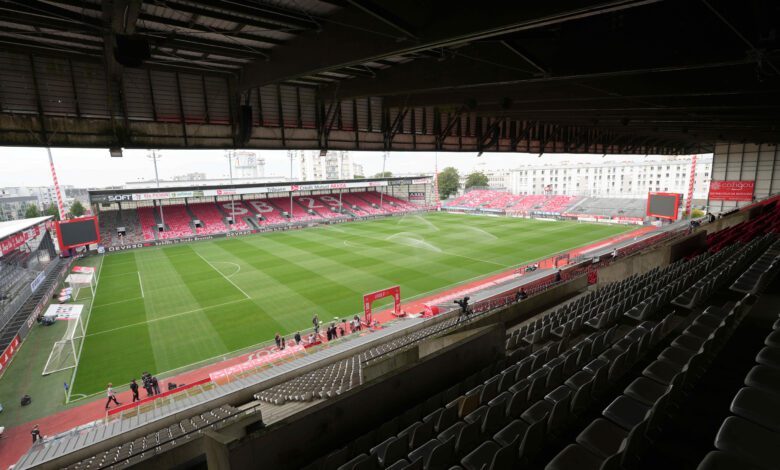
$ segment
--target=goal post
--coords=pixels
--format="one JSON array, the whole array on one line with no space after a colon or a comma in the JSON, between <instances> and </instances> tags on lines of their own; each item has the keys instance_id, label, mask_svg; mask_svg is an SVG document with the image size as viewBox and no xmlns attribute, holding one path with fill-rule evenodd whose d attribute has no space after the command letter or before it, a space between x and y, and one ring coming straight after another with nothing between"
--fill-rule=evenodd
<instances>
[{"instance_id":1,"label":"goal post","mask_svg":"<svg viewBox=\"0 0 780 470\"><path fill-rule=\"evenodd\" d=\"M62 337L59 341L55 342L43 370L42 375L46 375L75 367L78 362L78 357L85 334L81 313L83 306L78 304L73 304L69 305L51 305L44 316L47 317L54 317L58 320L62 320L67 322L66 330Z\"/></svg>"},{"instance_id":2,"label":"goal post","mask_svg":"<svg viewBox=\"0 0 780 470\"><path fill-rule=\"evenodd\" d=\"M82 289L86 289L92 296L94 299L96 287L96 278L94 273L80 273L76 274L71 274L67 276L66 281L68 285L72 290L72 300L78 300L79 294Z\"/></svg>"}]
</instances>

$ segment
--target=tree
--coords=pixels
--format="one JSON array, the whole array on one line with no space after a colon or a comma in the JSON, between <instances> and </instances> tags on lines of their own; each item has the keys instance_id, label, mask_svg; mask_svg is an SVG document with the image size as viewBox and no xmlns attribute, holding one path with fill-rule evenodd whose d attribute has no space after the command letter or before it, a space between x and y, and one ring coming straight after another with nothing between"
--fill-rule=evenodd
<instances>
[{"instance_id":1,"label":"tree","mask_svg":"<svg viewBox=\"0 0 780 470\"><path fill-rule=\"evenodd\" d=\"M380 172L375 174L374 177L375 178L388 178L393 176L393 175L391 171L383 171L385 172Z\"/></svg>"},{"instance_id":2,"label":"tree","mask_svg":"<svg viewBox=\"0 0 780 470\"><path fill-rule=\"evenodd\" d=\"M53 216L55 221L56 220L60 220L59 216L59 212L57 208L54 204L50 204L44 211L43 215Z\"/></svg>"},{"instance_id":3,"label":"tree","mask_svg":"<svg viewBox=\"0 0 780 470\"><path fill-rule=\"evenodd\" d=\"M71 214L75 217L79 217L84 214L85 210L84 206L83 206L79 200L75 200L71 206L70 211Z\"/></svg>"},{"instance_id":4,"label":"tree","mask_svg":"<svg viewBox=\"0 0 780 470\"><path fill-rule=\"evenodd\" d=\"M465 183L465 188L468 189L472 187L487 187L489 183L488 178L483 172L476 172L469 174Z\"/></svg>"},{"instance_id":5,"label":"tree","mask_svg":"<svg viewBox=\"0 0 780 470\"><path fill-rule=\"evenodd\" d=\"M451 195L457 193L459 186L459 172L453 167L446 167L438 174L438 186L439 194L441 199L446 199Z\"/></svg>"},{"instance_id":6,"label":"tree","mask_svg":"<svg viewBox=\"0 0 780 470\"><path fill-rule=\"evenodd\" d=\"M365 176L361 175L355 175L354 174L353 179L365 179Z\"/></svg>"},{"instance_id":7,"label":"tree","mask_svg":"<svg viewBox=\"0 0 780 470\"><path fill-rule=\"evenodd\" d=\"M40 212L37 206L37 205L32 204L32 205L27 206L25 213L25 218L33 218L38 217L40 216Z\"/></svg>"}]
</instances>

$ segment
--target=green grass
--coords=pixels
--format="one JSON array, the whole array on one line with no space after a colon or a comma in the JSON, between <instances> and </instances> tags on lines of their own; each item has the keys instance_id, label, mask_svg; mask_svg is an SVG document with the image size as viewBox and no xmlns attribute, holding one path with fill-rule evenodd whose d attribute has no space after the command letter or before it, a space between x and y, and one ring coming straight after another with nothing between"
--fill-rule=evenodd
<instances>
[{"instance_id":1,"label":"green grass","mask_svg":"<svg viewBox=\"0 0 780 470\"><path fill-rule=\"evenodd\" d=\"M124 384L144 371L161 373L213 358L271 339L276 331L285 334L307 328L315 311L324 320L360 313L362 294L400 283L403 300L435 291L557 252L627 231L631 227L442 214L433 214L346 224L142 250L106 255L99 272L99 283L72 392L86 395L102 391L107 383Z\"/></svg>"}]
</instances>

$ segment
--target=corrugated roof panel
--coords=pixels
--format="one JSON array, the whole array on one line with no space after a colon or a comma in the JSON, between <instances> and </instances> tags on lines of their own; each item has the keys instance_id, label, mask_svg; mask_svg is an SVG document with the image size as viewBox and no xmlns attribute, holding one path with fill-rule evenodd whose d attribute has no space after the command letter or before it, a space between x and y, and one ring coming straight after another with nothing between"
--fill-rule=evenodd
<instances>
[{"instance_id":1,"label":"corrugated roof panel","mask_svg":"<svg viewBox=\"0 0 780 470\"><path fill-rule=\"evenodd\" d=\"M307 128L316 128L316 91L312 88L300 87L301 115L302 127Z\"/></svg>"},{"instance_id":2,"label":"corrugated roof panel","mask_svg":"<svg viewBox=\"0 0 780 470\"><path fill-rule=\"evenodd\" d=\"M340 104L341 116L341 129L346 130L354 130L355 126L353 108L353 100L343 100L338 104Z\"/></svg>"},{"instance_id":3,"label":"corrugated roof panel","mask_svg":"<svg viewBox=\"0 0 780 470\"><path fill-rule=\"evenodd\" d=\"M0 110L12 113L37 113L37 106L35 101L34 86L32 79L32 73L30 61L28 56L0 50Z\"/></svg>"},{"instance_id":4,"label":"corrugated roof panel","mask_svg":"<svg viewBox=\"0 0 780 470\"><path fill-rule=\"evenodd\" d=\"M362 131L369 131L369 123L368 102L368 98L356 98L357 116L357 128Z\"/></svg>"},{"instance_id":5,"label":"corrugated roof panel","mask_svg":"<svg viewBox=\"0 0 780 470\"><path fill-rule=\"evenodd\" d=\"M154 110L152 104L153 102L151 94L150 84L148 78L148 73L145 69L125 68L123 76L123 81L126 100L128 119L136 121L150 121L154 120Z\"/></svg>"},{"instance_id":6,"label":"corrugated roof panel","mask_svg":"<svg viewBox=\"0 0 780 470\"><path fill-rule=\"evenodd\" d=\"M230 123L230 114L229 91L227 79L222 77L205 76L205 78L208 108L208 112L210 123L225 124Z\"/></svg>"},{"instance_id":7,"label":"corrugated roof panel","mask_svg":"<svg viewBox=\"0 0 780 470\"><path fill-rule=\"evenodd\" d=\"M382 119L383 103L381 97L370 97L371 117L371 123L372 131L376 130L380 130L382 127Z\"/></svg>"},{"instance_id":8,"label":"corrugated roof panel","mask_svg":"<svg viewBox=\"0 0 780 470\"><path fill-rule=\"evenodd\" d=\"M181 92L182 105L184 112L185 122L192 123L202 123L206 122L206 105L204 93L204 83L201 75L196 75L184 73L179 73L179 81Z\"/></svg>"},{"instance_id":9,"label":"corrugated roof panel","mask_svg":"<svg viewBox=\"0 0 780 470\"><path fill-rule=\"evenodd\" d=\"M277 89L275 85L268 85L260 88L260 92L262 108L263 126L279 126L279 117L278 104Z\"/></svg>"},{"instance_id":10,"label":"corrugated roof panel","mask_svg":"<svg viewBox=\"0 0 780 470\"><path fill-rule=\"evenodd\" d=\"M106 77L102 65L93 63L73 62L72 64L80 110L83 117L109 118L108 101L108 92L106 84Z\"/></svg>"},{"instance_id":11,"label":"corrugated roof panel","mask_svg":"<svg viewBox=\"0 0 780 470\"><path fill-rule=\"evenodd\" d=\"M181 119L179 105L176 76L173 72L153 70L151 74L152 87L157 118L158 121L180 122Z\"/></svg>"},{"instance_id":12,"label":"corrugated roof panel","mask_svg":"<svg viewBox=\"0 0 780 470\"><path fill-rule=\"evenodd\" d=\"M34 61L36 76L42 107L45 114L67 116L76 116L76 103L70 73L70 67L66 59L34 57Z\"/></svg>"},{"instance_id":13,"label":"corrugated roof panel","mask_svg":"<svg viewBox=\"0 0 780 470\"><path fill-rule=\"evenodd\" d=\"M297 87L286 85L281 85L280 90L284 127L298 127L298 121L299 117L298 113Z\"/></svg>"},{"instance_id":14,"label":"corrugated roof panel","mask_svg":"<svg viewBox=\"0 0 780 470\"><path fill-rule=\"evenodd\" d=\"M415 108L412 110L414 114L415 125L414 132L418 134L423 134L423 122L425 110L424 108Z\"/></svg>"}]
</instances>

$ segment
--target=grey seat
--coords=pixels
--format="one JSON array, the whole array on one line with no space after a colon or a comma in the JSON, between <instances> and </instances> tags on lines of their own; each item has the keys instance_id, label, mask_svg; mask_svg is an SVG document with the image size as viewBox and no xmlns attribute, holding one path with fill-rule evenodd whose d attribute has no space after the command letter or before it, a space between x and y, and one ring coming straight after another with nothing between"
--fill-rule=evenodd
<instances>
[{"instance_id":1,"label":"grey seat","mask_svg":"<svg viewBox=\"0 0 780 470\"><path fill-rule=\"evenodd\" d=\"M759 352L756 357L756 362L763 365L780 369L780 348L774 347L763 347Z\"/></svg>"},{"instance_id":2,"label":"grey seat","mask_svg":"<svg viewBox=\"0 0 780 470\"><path fill-rule=\"evenodd\" d=\"M780 432L780 394L768 392L764 390L755 388L742 388L736 395L731 404L730 411L736 415L763 426L776 433Z\"/></svg>"},{"instance_id":3,"label":"grey seat","mask_svg":"<svg viewBox=\"0 0 780 470\"><path fill-rule=\"evenodd\" d=\"M481 470L484 468L490 468L490 465L494 457L501 447L493 441L486 441L461 459L461 464L464 469L469 470Z\"/></svg>"},{"instance_id":4,"label":"grey seat","mask_svg":"<svg viewBox=\"0 0 780 470\"><path fill-rule=\"evenodd\" d=\"M533 405L524 412L521 417L529 426L524 450L528 456L533 455L540 450L544 442L549 414L547 406L542 399Z\"/></svg>"},{"instance_id":5,"label":"grey seat","mask_svg":"<svg viewBox=\"0 0 780 470\"><path fill-rule=\"evenodd\" d=\"M569 387L572 391L571 408L570 407L572 413L577 413L587 408L591 401L591 388L595 376L589 372L582 370L569 377L565 382L565 386Z\"/></svg>"},{"instance_id":6,"label":"grey seat","mask_svg":"<svg viewBox=\"0 0 780 470\"><path fill-rule=\"evenodd\" d=\"M592 422L577 436L576 442L594 454L602 458L606 458L618 452L623 441L628 436L629 431L603 418L598 418Z\"/></svg>"},{"instance_id":7,"label":"grey seat","mask_svg":"<svg viewBox=\"0 0 780 470\"><path fill-rule=\"evenodd\" d=\"M668 387L653 380L643 377L638 377L625 388L623 394L645 405L650 406L654 403L666 392Z\"/></svg>"},{"instance_id":8,"label":"grey seat","mask_svg":"<svg viewBox=\"0 0 780 470\"><path fill-rule=\"evenodd\" d=\"M365 454L360 454L337 468L340 470L367 469L378 468L378 466L375 459Z\"/></svg>"},{"instance_id":9,"label":"grey seat","mask_svg":"<svg viewBox=\"0 0 780 470\"><path fill-rule=\"evenodd\" d=\"M564 385L561 385L546 395L544 401L550 405L550 415L548 421L548 432L553 432L557 430L565 424L569 417L571 399L572 395L571 389Z\"/></svg>"},{"instance_id":10,"label":"grey seat","mask_svg":"<svg viewBox=\"0 0 780 470\"><path fill-rule=\"evenodd\" d=\"M515 385L509 390L514 393L507 403L506 415L511 418L517 418L527 408L528 402L528 391L529 385L528 381L523 381Z\"/></svg>"},{"instance_id":11,"label":"grey seat","mask_svg":"<svg viewBox=\"0 0 780 470\"><path fill-rule=\"evenodd\" d=\"M493 440L503 447L514 441L516 437L520 442L524 439L529 429L529 425L524 421L517 419L515 419L493 435Z\"/></svg>"},{"instance_id":12,"label":"grey seat","mask_svg":"<svg viewBox=\"0 0 780 470\"><path fill-rule=\"evenodd\" d=\"M371 449L370 454L375 457L380 466L384 467L388 466L405 457L408 451L408 447L406 439L402 438L390 437Z\"/></svg>"},{"instance_id":13,"label":"grey seat","mask_svg":"<svg viewBox=\"0 0 780 470\"><path fill-rule=\"evenodd\" d=\"M736 455L720 451L711 451L704 458L697 468L697 470L731 470L735 469L744 470L759 470L759 468L741 459Z\"/></svg>"},{"instance_id":14,"label":"grey seat","mask_svg":"<svg viewBox=\"0 0 780 470\"><path fill-rule=\"evenodd\" d=\"M778 393L780 390L780 370L762 365L757 365L752 368L747 375L744 382L747 386L761 389L771 393Z\"/></svg>"},{"instance_id":15,"label":"grey seat","mask_svg":"<svg viewBox=\"0 0 780 470\"><path fill-rule=\"evenodd\" d=\"M619 459L620 454L611 457L610 461L606 461L578 444L570 444L559 453L545 466L545 470L598 470L615 469L619 468Z\"/></svg>"},{"instance_id":16,"label":"grey seat","mask_svg":"<svg viewBox=\"0 0 780 470\"><path fill-rule=\"evenodd\" d=\"M602 415L616 424L627 430L629 430L638 425L641 421L645 419L650 412L651 408L622 394L614 400L603 410Z\"/></svg>"},{"instance_id":17,"label":"grey seat","mask_svg":"<svg viewBox=\"0 0 780 470\"><path fill-rule=\"evenodd\" d=\"M597 358L584 366L582 369L594 375L594 378L591 390L592 390L592 395L597 396L604 392L608 386L608 371L609 363L601 358Z\"/></svg>"},{"instance_id":18,"label":"grey seat","mask_svg":"<svg viewBox=\"0 0 780 470\"><path fill-rule=\"evenodd\" d=\"M780 434L772 432L765 428L739 417L731 416L724 421L716 436L715 446L720 450L730 453L763 469L776 469L778 460L777 455L777 450L780 446Z\"/></svg>"},{"instance_id":19,"label":"grey seat","mask_svg":"<svg viewBox=\"0 0 780 470\"><path fill-rule=\"evenodd\" d=\"M643 370L642 375L656 381L661 384L666 385L670 384L674 379L675 376L683 371L684 366L664 359L660 359L655 361L654 361Z\"/></svg>"},{"instance_id":20,"label":"grey seat","mask_svg":"<svg viewBox=\"0 0 780 470\"><path fill-rule=\"evenodd\" d=\"M773 332L768 335L765 339L764 343L766 346L775 347L780 347L780 330L774 330Z\"/></svg>"}]
</instances>

